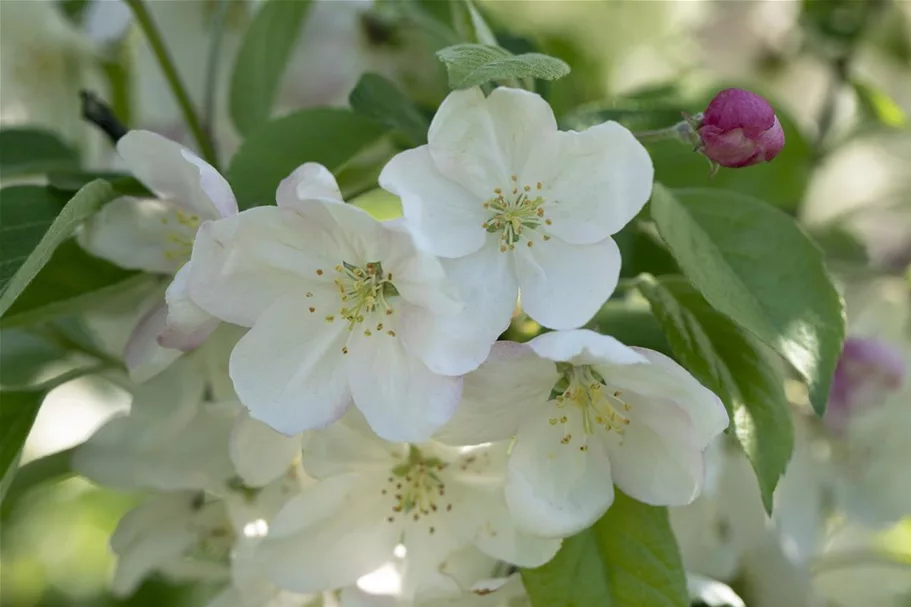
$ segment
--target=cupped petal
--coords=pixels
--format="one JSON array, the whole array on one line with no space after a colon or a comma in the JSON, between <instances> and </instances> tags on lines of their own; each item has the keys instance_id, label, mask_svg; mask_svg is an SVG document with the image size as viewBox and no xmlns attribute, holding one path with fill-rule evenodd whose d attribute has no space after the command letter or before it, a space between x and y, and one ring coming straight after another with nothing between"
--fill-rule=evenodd
<instances>
[{"instance_id":1,"label":"cupped petal","mask_svg":"<svg viewBox=\"0 0 911 607\"><path fill-rule=\"evenodd\" d=\"M202 344L220 324L220 320L214 317L194 303L189 295L188 282L190 274L190 264L186 263L178 272L166 291L165 300L167 307L166 327L158 336L158 342L162 347L188 351L194 349Z\"/></svg>"},{"instance_id":2,"label":"cupped petal","mask_svg":"<svg viewBox=\"0 0 911 607\"><path fill-rule=\"evenodd\" d=\"M309 313L305 301L286 296L268 308L254 326L238 343L231 354L229 372L240 400L249 410L252 417L289 436L308 430L326 427L340 417L351 403L351 393L348 386L347 371L342 350L349 333L342 321L328 322L320 313Z\"/></svg>"},{"instance_id":3,"label":"cupped petal","mask_svg":"<svg viewBox=\"0 0 911 607\"><path fill-rule=\"evenodd\" d=\"M88 252L125 268L164 274L174 274L190 255L195 229L178 221L177 208L168 203L149 199L119 198L105 205L84 224L77 235L77 241Z\"/></svg>"},{"instance_id":4,"label":"cupped petal","mask_svg":"<svg viewBox=\"0 0 911 607\"><path fill-rule=\"evenodd\" d=\"M404 216L415 235L420 247L442 257L455 258L471 254L483 245L488 236L482 225L488 216L482 204L489 196L481 198L441 174L434 163L427 146L416 148L402 152L389 161L380 174L379 183L383 188L401 198Z\"/></svg>"},{"instance_id":5,"label":"cupped petal","mask_svg":"<svg viewBox=\"0 0 911 607\"><path fill-rule=\"evenodd\" d=\"M254 487L261 487L276 479L287 471L293 459L300 454L302 445L301 436L287 436L277 432L263 423L251 418L247 412L241 412L236 418L231 434L229 446L230 457L238 474L243 480L245 484Z\"/></svg>"},{"instance_id":6,"label":"cupped petal","mask_svg":"<svg viewBox=\"0 0 911 607\"><path fill-rule=\"evenodd\" d=\"M523 308L530 317L546 327L557 329L570 329L578 327L589 321L613 293L618 281L621 263L619 248L610 237L594 244L582 245L568 244L558 238L553 238L548 241L539 241L536 247L520 247L515 251L516 271Z\"/></svg>"},{"instance_id":7,"label":"cupped petal","mask_svg":"<svg viewBox=\"0 0 911 607\"><path fill-rule=\"evenodd\" d=\"M339 202L343 202L341 191L334 176L327 168L318 163L308 162L298 167L287 177L280 182L276 194L276 201L279 207L297 209L302 201L313 199L324 199ZM307 210L308 206L304 205L300 210Z\"/></svg>"},{"instance_id":8,"label":"cupped petal","mask_svg":"<svg viewBox=\"0 0 911 607\"><path fill-rule=\"evenodd\" d=\"M360 577L373 571L389 560L400 536L401 527L387 523L380 488L361 475L352 474L326 479L304 490L286 504L272 522L268 536L256 547L256 559L269 579L281 588L304 593L351 585Z\"/></svg>"},{"instance_id":9,"label":"cupped petal","mask_svg":"<svg viewBox=\"0 0 911 607\"><path fill-rule=\"evenodd\" d=\"M473 192L481 202L493 197L494 188L506 188L511 182L511 176L522 174L530 156L540 140L557 131L557 124L550 106L539 95L518 89L499 87L486 98L479 88L451 92L442 103L432 122L428 133L429 151L439 172Z\"/></svg>"},{"instance_id":10,"label":"cupped petal","mask_svg":"<svg viewBox=\"0 0 911 607\"><path fill-rule=\"evenodd\" d=\"M541 357L558 362L570 362L576 365L587 365L603 363L622 365L642 364L647 362L644 356L610 336L602 335L587 329L578 329L574 330L556 331L542 334L528 342L528 346Z\"/></svg>"},{"instance_id":11,"label":"cupped petal","mask_svg":"<svg viewBox=\"0 0 911 607\"><path fill-rule=\"evenodd\" d=\"M229 184L212 166L181 145L150 131L134 130L121 137L117 144L117 150L133 174L145 185L160 197L169 200L206 220L237 214L237 203Z\"/></svg>"},{"instance_id":12,"label":"cupped petal","mask_svg":"<svg viewBox=\"0 0 911 607\"><path fill-rule=\"evenodd\" d=\"M541 194L545 201L543 208L546 215L553 223L547 227L551 234L571 244L594 244L617 232L634 218L645 205L651 195L654 173L651 159L646 150L626 128L614 122L607 122L582 132L558 132L550 140L550 149L533 156L523 176L529 182L542 182Z\"/></svg>"},{"instance_id":13,"label":"cupped petal","mask_svg":"<svg viewBox=\"0 0 911 607\"><path fill-rule=\"evenodd\" d=\"M517 432L522 421L535 407L544 405L559 377L556 367L552 361L539 357L528 345L511 342L496 342L491 349L489 358L477 370L465 376L461 403L452 419L438 431L435 439L446 444L457 445L471 445L508 439Z\"/></svg>"},{"instance_id":14,"label":"cupped petal","mask_svg":"<svg viewBox=\"0 0 911 607\"><path fill-rule=\"evenodd\" d=\"M659 434L646 424L633 422L625 426L623 438L611 434L607 441L613 479L617 487L633 498L648 504L660 506L682 506L693 502L700 495L705 479L705 465L702 451Z\"/></svg>"},{"instance_id":15,"label":"cupped petal","mask_svg":"<svg viewBox=\"0 0 911 607\"><path fill-rule=\"evenodd\" d=\"M518 526L527 532L546 537L566 537L590 526L601 517L614 500L614 494L609 457L604 442L593 437L590 441L580 422L574 417L569 418L567 423L554 425L550 422L557 411L552 402L529 411L518 431L517 439L509 457L505 490L507 505Z\"/></svg>"},{"instance_id":16,"label":"cupped petal","mask_svg":"<svg viewBox=\"0 0 911 607\"><path fill-rule=\"evenodd\" d=\"M611 374L610 381L620 388L626 388L636 392L646 398L656 399L660 401L671 401L689 416L692 441L700 448L706 448L710 442L727 428L730 421L726 410L720 398L702 385L685 369L667 356L649 349L634 347L633 350L648 360L649 365L637 365L616 370Z\"/></svg>"},{"instance_id":17,"label":"cupped petal","mask_svg":"<svg viewBox=\"0 0 911 607\"><path fill-rule=\"evenodd\" d=\"M165 301L161 300L150 308L140 319L131 333L124 348L124 361L132 381L139 383L147 381L165 369L182 354L180 350L162 347L158 342L158 338L167 328L167 321L168 309Z\"/></svg>"},{"instance_id":18,"label":"cupped petal","mask_svg":"<svg viewBox=\"0 0 911 607\"><path fill-rule=\"evenodd\" d=\"M561 539L546 538L526 533L519 529L508 509L502 491L492 491L489 499L482 501L475 501L475 507L483 509L482 523L474 539L474 544L483 552L493 557L521 567L538 567L551 560L561 546Z\"/></svg>"},{"instance_id":19,"label":"cupped petal","mask_svg":"<svg viewBox=\"0 0 911 607\"><path fill-rule=\"evenodd\" d=\"M459 259L443 260L443 267L464 306L457 315L439 314L435 310L406 307L399 330L406 349L421 358L427 366L436 372L448 375L464 374L475 369L487 359L491 346L508 327L515 307L518 289L509 255L502 255L493 243L477 252Z\"/></svg>"},{"instance_id":20,"label":"cupped petal","mask_svg":"<svg viewBox=\"0 0 911 607\"><path fill-rule=\"evenodd\" d=\"M341 261L337 245L331 236L293 211L271 207L256 207L232 217L205 223L200 227L193 249L189 282L190 295L196 304L214 316L231 323L250 327L269 306L285 295L296 295L305 309L311 304L306 301L312 297L323 316L322 303L339 300L331 278L332 268Z\"/></svg>"},{"instance_id":21,"label":"cupped petal","mask_svg":"<svg viewBox=\"0 0 911 607\"><path fill-rule=\"evenodd\" d=\"M382 333L367 337L356 334L349 344L348 362L349 380L354 401L375 432L384 439L397 442L422 442L428 440L434 432L451 418L460 400L462 389L462 378L435 374L418 358L407 353L399 339Z\"/></svg>"}]
</instances>

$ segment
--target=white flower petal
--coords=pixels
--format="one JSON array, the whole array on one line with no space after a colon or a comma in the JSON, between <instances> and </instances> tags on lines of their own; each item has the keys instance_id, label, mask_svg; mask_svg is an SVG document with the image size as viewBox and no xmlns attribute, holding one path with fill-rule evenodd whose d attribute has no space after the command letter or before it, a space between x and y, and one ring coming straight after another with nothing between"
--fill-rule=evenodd
<instances>
[{"instance_id":1,"label":"white flower petal","mask_svg":"<svg viewBox=\"0 0 911 607\"><path fill-rule=\"evenodd\" d=\"M471 254L482 246L487 238L487 234L481 226L488 217L482 204L487 198L481 198L439 173L426 145L399 153L383 169L379 178L380 186L401 198L404 216L414 231L420 247L442 257L453 258Z\"/></svg>"},{"instance_id":2,"label":"white flower petal","mask_svg":"<svg viewBox=\"0 0 911 607\"><path fill-rule=\"evenodd\" d=\"M546 332L528 342L528 346L540 356L558 362L571 362L576 365L587 365L608 363L618 365L642 364L647 362L644 356L610 336L602 335L586 329Z\"/></svg>"},{"instance_id":3,"label":"white flower petal","mask_svg":"<svg viewBox=\"0 0 911 607\"><path fill-rule=\"evenodd\" d=\"M437 429L448 421L458 406L462 389L462 378L434 374L419 358L408 354L399 339L382 334L365 337L356 334L349 346L349 379L354 401L375 432L386 440L400 442L420 442L428 440Z\"/></svg>"},{"instance_id":4,"label":"white flower petal","mask_svg":"<svg viewBox=\"0 0 911 607\"><path fill-rule=\"evenodd\" d=\"M142 316L134 328L125 346L124 353L124 361L127 367L131 380L138 383L146 381L164 370L182 354L180 350L165 348L158 344L158 338L167 328L167 315L168 311L166 303L163 299Z\"/></svg>"},{"instance_id":5,"label":"white flower petal","mask_svg":"<svg viewBox=\"0 0 911 607\"><path fill-rule=\"evenodd\" d=\"M224 217L237 213L237 203L228 183L214 168L185 147L150 131L132 130L125 135L117 142L117 150L131 171L139 180L160 197L171 201L205 219Z\"/></svg>"},{"instance_id":6,"label":"white flower petal","mask_svg":"<svg viewBox=\"0 0 911 607\"><path fill-rule=\"evenodd\" d=\"M560 548L561 540L541 537L525 533L518 529L506 505L505 500L500 492L495 492L498 497L477 505L483 507L484 522L475 538L475 545L484 552L489 555L521 567L537 567L549 561Z\"/></svg>"},{"instance_id":7,"label":"white flower petal","mask_svg":"<svg viewBox=\"0 0 911 607\"><path fill-rule=\"evenodd\" d=\"M546 404L529 412L518 432L517 439L510 455L505 493L508 506L518 526L527 532L546 537L565 537L577 533L595 523L613 502L614 496L610 461L603 441L596 439L582 442L585 432L575 416L571 418L573 425L551 425L548 420L558 411L553 404ZM568 432L575 438L567 444L560 442ZM579 448L584 444L585 450Z\"/></svg>"},{"instance_id":8,"label":"white flower petal","mask_svg":"<svg viewBox=\"0 0 911 607\"><path fill-rule=\"evenodd\" d=\"M443 266L465 307L456 315L434 314L435 310L407 309L407 316L402 319L399 332L407 349L421 357L432 370L445 374L462 374L476 369L487 357L491 346L500 334L508 328L517 299L517 286L509 256L503 255L491 244L472 254L459 259L443 260Z\"/></svg>"},{"instance_id":9,"label":"white flower petal","mask_svg":"<svg viewBox=\"0 0 911 607\"><path fill-rule=\"evenodd\" d=\"M436 440L452 445L468 445L507 439L516 433L523 418L536 407L547 402L553 387L559 378L556 367L552 361L539 357L528 345L509 342L498 342L493 345L488 360L476 371L465 376L461 403L454 416L437 434Z\"/></svg>"},{"instance_id":10,"label":"white flower petal","mask_svg":"<svg viewBox=\"0 0 911 607\"><path fill-rule=\"evenodd\" d=\"M112 584L112 591L117 597L129 596L149 574L164 562L176 559L197 540L196 535L191 525L191 505L195 494L188 492L161 494L131 510L121 519L111 537L111 549L118 557L117 567Z\"/></svg>"},{"instance_id":11,"label":"white flower petal","mask_svg":"<svg viewBox=\"0 0 911 607\"><path fill-rule=\"evenodd\" d=\"M164 274L174 274L189 255L196 229L178 222L176 207L168 203L149 199L119 198L105 205L84 224L77 236L78 243L90 253L125 268Z\"/></svg>"},{"instance_id":12,"label":"white flower petal","mask_svg":"<svg viewBox=\"0 0 911 607\"><path fill-rule=\"evenodd\" d=\"M454 316L463 310L464 306L457 293L455 288L449 281L440 260L428 253L417 249L411 232L399 225L387 222L383 227L386 245L381 254L383 269L387 274L393 276L392 282L402 298L409 303L429 309L436 315Z\"/></svg>"},{"instance_id":13,"label":"white flower petal","mask_svg":"<svg viewBox=\"0 0 911 607\"><path fill-rule=\"evenodd\" d=\"M686 370L667 356L652 350L635 347L631 348L647 359L652 365L632 368L617 373L616 385L621 388L628 387L645 396L673 400L675 404L687 413L691 422L694 440L702 449L729 426L729 418L725 408L719 397L703 386Z\"/></svg>"},{"instance_id":14,"label":"white flower petal","mask_svg":"<svg viewBox=\"0 0 911 607\"><path fill-rule=\"evenodd\" d=\"M319 592L328 588L344 587L353 583L361 576L371 572L389 560L401 532L401 526L386 523L379 486L374 487L369 480L357 475L348 475L324 480L304 490L287 504L272 522L269 535L256 547L257 558L268 578L280 587L297 592Z\"/></svg>"},{"instance_id":15,"label":"white flower petal","mask_svg":"<svg viewBox=\"0 0 911 607\"><path fill-rule=\"evenodd\" d=\"M167 309L166 327L158 337L158 342L161 346L186 351L194 349L203 343L219 325L220 321L195 304L190 297L188 287L188 282L190 274L190 264L186 263L178 272L166 291L165 298Z\"/></svg>"},{"instance_id":16,"label":"white flower petal","mask_svg":"<svg viewBox=\"0 0 911 607\"><path fill-rule=\"evenodd\" d=\"M615 436L609 437L608 446L614 483L622 490L635 499L651 505L682 506L690 503L701 493L705 475L704 457L701 451L662 436L643 423L630 423L624 430L622 442Z\"/></svg>"},{"instance_id":17,"label":"white flower petal","mask_svg":"<svg viewBox=\"0 0 911 607\"><path fill-rule=\"evenodd\" d=\"M593 244L617 232L634 218L650 197L654 172L652 162L646 150L627 129L614 122L608 122L581 132L558 132L550 141L551 148L535 155L527 170L526 180L535 179L544 183L545 213L553 222L547 229L551 234L571 244Z\"/></svg>"},{"instance_id":18,"label":"white flower petal","mask_svg":"<svg viewBox=\"0 0 911 607\"><path fill-rule=\"evenodd\" d=\"M621 261L619 249L611 238L589 245L570 245L555 237L548 241L539 241L534 248L520 247L515 251L516 269L523 308L529 316L544 326L556 329L569 329L578 327L589 321L613 293L619 277Z\"/></svg>"},{"instance_id":19,"label":"white flower petal","mask_svg":"<svg viewBox=\"0 0 911 607\"><path fill-rule=\"evenodd\" d=\"M304 444L302 452L302 464L308 475L320 479L360 470L370 469L382 474L397 463L393 458L393 453L397 452L398 446L384 441L374 434L360 412L353 408L342 419L323 430L310 434Z\"/></svg>"},{"instance_id":20,"label":"white flower petal","mask_svg":"<svg viewBox=\"0 0 911 607\"><path fill-rule=\"evenodd\" d=\"M254 326L238 343L231 355L229 371L241 402L249 409L252 417L287 435L294 435L306 430L325 427L339 418L350 405L351 399L342 349L348 334L346 325L340 321L328 323L321 312L311 313L307 311L306 300L290 296L282 299L266 310Z\"/></svg>"},{"instance_id":21,"label":"white flower petal","mask_svg":"<svg viewBox=\"0 0 911 607\"><path fill-rule=\"evenodd\" d=\"M204 310L225 321L248 327L252 325L265 309L284 295L295 294L300 298L302 310L307 310L306 293L328 295L337 301L337 294L329 276L331 270L340 260L335 253L339 248L326 232L310 224L296 212L274 207L256 207L232 217L205 223L200 227L194 247L189 280L191 298Z\"/></svg>"},{"instance_id":22,"label":"white flower petal","mask_svg":"<svg viewBox=\"0 0 911 607\"><path fill-rule=\"evenodd\" d=\"M301 201L313 199L325 199L339 202L343 202L341 192L335 178L329 170L321 164L310 162L302 165L296 169L286 178L280 182L276 194L277 206L293 209L307 210L308 205L298 206Z\"/></svg>"},{"instance_id":23,"label":"white flower petal","mask_svg":"<svg viewBox=\"0 0 911 607\"><path fill-rule=\"evenodd\" d=\"M287 472L292 460L301 453L301 439L299 435L290 437L276 432L263 423L253 419L245 412L241 412L236 418L230 439L229 448L231 459L239 475L247 485L255 487L263 486Z\"/></svg>"},{"instance_id":24,"label":"white flower petal","mask_svg":"<svg viewBox=\"0 0 911 607\"><path fill-rule=\"evenodd\" d=\"M521 90L501 87L496 89L486 98L479 88L451 92L441 105L431 124L428 135L429 149L439 172L474 192L480 203L492 197L494 188L505 188L510 182L510 176L523 174L525 166L536 143L558 129L551 107L539 95Z\"/></svg>"}]
</instances>

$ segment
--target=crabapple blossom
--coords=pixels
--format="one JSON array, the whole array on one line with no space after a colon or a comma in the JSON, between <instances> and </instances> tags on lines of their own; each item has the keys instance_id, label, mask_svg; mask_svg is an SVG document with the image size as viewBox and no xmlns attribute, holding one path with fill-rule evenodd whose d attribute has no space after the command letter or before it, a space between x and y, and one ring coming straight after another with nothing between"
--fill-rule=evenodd
<instances>
[{"instance_id":1,"label":"crabapple blossom","mask_svg":"<svg viewBox=\"0 0 911 607\"><path fill-rule=\"evenodd\" d=\"M138 323L125 348L125 361L137 380L146 379L141 367L156 356L158 346L185 351L199 346L218 325L218 321L193 303L188 296L189 260L197 230L202 221L233 215L237 212L237 204L229 184L215 169L188 149L155 133L139 130L127 132L117 143L118 153L136 177L156 195L157 199L120 198L106 205L84 225L78 236L80 244L91 253L126 268L174 276L164 296Z\"/></svg>"},{"instance_id":2,"label":"crabapple blossom","mask_svg":"<svg viewBox=\"0 0 911 607\"><path fill-rule=\"evenodd\" d=\"M386 442L361 429L357 420L344 420L313 435L305 445L302 462L305 471L318 482L302 490L272 520L268 534L259 545L256 558L269 578L278 586L300 592L309 592L328 587L344 587L386 563L399 544L405 547L409 571L420 581L439 572L450 553L473 545L488 555L520 566L535 567L547 562L557 551L561 541L536 537L517 530L502 496L507 442L469 448L457 448L428 443L418 445Z\"/></svg>"},{"instance_id":3,"label":"crabapple blossom","mask_svg":"<svg viewBox=\"0 0 911 607\"><path fill-rule=\"evenodd\" d=\"M453 92L443 101L430 127L427 145L400 153L387 164L380 176L380 186L401 197L405 219L423 247L442 258L447 273L459 288L466 305L466 324L483 324L490 341L507 327L519 292L524 310L540 324L557 329L575 328L588 321L612 293L619 277L620 253L612 237L640 211L651 193L653 169L648 153L627 129L611 121L581 132L559 131L551 107L538 95L517 89L497 88L488 97L477 88Z\"/></svg>"},{"instance_id":4,"label":"crabapple blossom","mask_svg":"<svg viewBox=\"0 0 911 607\"><path fill-rule=\"evenodd\" d=\"M465 379L464 399L455 417L439 432L439 440L455 444L506 439L515 434L515 443L509 455L506 484L507 503L518 524L529 532L555 537L573 534L596 522L613 502L614 484L635 499L654 505L684 505L694 500L702 489L705 473L703 453L711 441L728 426L728 416L720 400L673 361L656 352L641 348L630 348L611 338L584 329L542 334L524 345L498 341L488 361Z\"/></svg>"},{"instance_id":5,"label":"crabapple blossom","mask_svg":"<svg viewBox=\"0 0 911 607\"><path fill-rule=\"evenodd\" d=\"M340 417L353 401L379 435L390 440L425 440L452 415L461 396L461 375L479 366L491 344L472 327L456 324L463 305L451 294L442 268L435 258L416 249L411 236L397 225L380 223L360 209L344 204L333 175L321 165L311 163L302 166L278 186L277 207L259 207L202 226L193 251L190 291L194 301L217 318L251 328L231 354L230 373L238 395L253 417L288 435L326 426Z\"/></svg>"}]
</instances>

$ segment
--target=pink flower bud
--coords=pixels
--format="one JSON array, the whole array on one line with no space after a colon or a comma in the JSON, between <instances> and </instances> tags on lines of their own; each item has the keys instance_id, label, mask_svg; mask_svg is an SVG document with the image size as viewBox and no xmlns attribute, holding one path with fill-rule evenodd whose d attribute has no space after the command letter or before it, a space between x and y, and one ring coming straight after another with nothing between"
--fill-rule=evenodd
<instances>
[{"instance_id":1,"label":"pink flower bud","mask_svg":"<svg viewBox=\"0 0 911 607\"><path fill-rule=\"evenodd\" d=\"M759 95L745 90L732 88L721 91L712 99L703 115L697 131L701 141L699 150L712 161L724 167L737 168L770 161L782 150L785 140L782 128L771 105Z\"/></svg>"},{"instance_id":2,"label":"pink flower bud","mask_svg":"<svg viewBox=\"0 0 911 607\"><path fill-rule=\"evenodd\" d=\"M883 403L889 394L898 390L902 385L906 370L906 365L901 352L878 340L862 338L847 338L835 371L827 409L824 418L826 425L837 433L841 433L852 416L864 409L874 407Z\"/></svg>"}]
</instances>

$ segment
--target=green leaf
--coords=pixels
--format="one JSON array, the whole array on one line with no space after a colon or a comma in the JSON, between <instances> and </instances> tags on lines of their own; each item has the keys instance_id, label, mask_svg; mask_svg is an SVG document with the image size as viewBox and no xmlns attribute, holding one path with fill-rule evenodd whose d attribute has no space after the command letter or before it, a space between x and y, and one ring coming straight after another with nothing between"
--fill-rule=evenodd
<instances>
[{"instance_id":1,"label":"green leaf","mask_svg":"<svg viewBox=\"0 0 911 607\"><path fill-rule=\"evenodd\" d=\"M248 136L256 128L268 121L289 58L299 36L303 22L310 5L310 0L266 0L258 11L246 34L236 60L230 85L229 110L233 123L241 134Z\"/></svg>"},{"instance_id":2,"label":"green leaf","mask_svg":"<svg viewBox=\"0 0 911 607\"><path fill-rule=\"evenodd\" d=\"M227 175L241 208L274 203L275 192L279 182L304 162L318 162L334 173L359 152L380 139L387 131L387 127L373 120L346 109L317 108L304 110L267 123L253 133L244 143L232 159Z\"/></svg>"},{"instance_id":3,"label":"green leaf","mask_svg":"<svg viewBox=\"0 0 911 607\"><path fill-rule=\"evenodd\" d=\"M123 269L84 251L74 240L70 239L59 246L47 263L6 312L0 321L0 325L4 328L30 325L72 315L104 305L113 295L155 278L146 274Z\"/></svg>"},{"instance_id":4,"label":"green leaf","mask_svg":"<svg viewBox=\"0 0 911 607\"><path fill-rule=\"evenodd\" d=\"M79 163L78 154L73 148L61 141L52 133L37 129L15 128L0 130L0 175L4 178L20 175L39 174L59 169L77 168Z\"/></svg>"},{"instance_id":5,"label":"green leaf","mask_svg":"<svg viewBox=\"0 0 911 607\"><path fill-rule=\"evenodd\" d=\"M0 194L0 269L0 317L5 313L49 260L57 246L72 235L74 228L102 205L117 196L116 191L104 180L96 180L85 186L60 209L57 205L60 196L47 189L22 186L4 189Z\"/></svg>"},{"instance_id":6,"label":"green leaf","mask_svg":"<svg viewBox=\"0 0 911 607\"><path fill-rule=\"evenodd\" d=\"M684 273L712 307L727 316L781 354L806 380L812 405L820 416L824 411L832 378L845 336L844 304L829 277L819 249L801 230L792 218L759 200L735 193L706 189L669 190L656 183L651 202L651 212L660 233Z\"/></svg>"},{"instance_id":7,"label":"green leaf","mask_svg":"<svg viewBox=\"0 0 911 607\"><path fill-rule=\"evenodd\" d=\"M617 489L614 503L607 512L592 528L565 540L561 549L551 561L539 568L521 570L522 578L533 607L689 607L689 602L684 570L665 509L646 505L629 498Z\"/></svg>"},{"instance_id":8,"label":"green leaf","mask_svg":"<svg viewBox=\"0 0 911 607\"><path fill-rule=\"evenodd\" d=\"M18 456L35 419L44 397L44 393L40 391L3 391L0 395L3 405L0 409L0 476L6 481L8 473L14 469L13 464Z\"/></svg>"},{"instance_id":9,"label":"green leaf","mask_svg":"<svg viewBox=\"0 0 911 607\"><path fill-rule=\"evenodd\" d=\"M788 402L783 387L784 380L771 359L768 348L715 310L682 278L666 278L659 281L644 275L639 282L640 291L650 304L654 315L661 324L677 360L703 384L722 399L731 418L734 432L755 470L766 510L771 513L773 492L791 457L794 441L794 430Z\"/></svg>"},{"instance_id":10,"label":"green leaf","mask_svg":"<svg viewBox=\"0 0 911 607\"><path fill-rule=\"evenodd\" d=\"M348 98L351 108L357 113L376 120L405 135L415 147L427 143L428 121L412 102L391 81L380 75L366 72L360 79Z\"/></svg>"},{"instance_id":11,"label":"green leaf","mask_svg":"<svg viewBox=\"0 0 911 607\"><path fill-rule=\"evenodd\" d=\"M94 180L101 179L107 181L120 194L124 196L147 197L155 198L156 196L135 178L128 174L106 171L101 172L65 171L54 171L47 174L48 185L53 189L72 194Z\"/></svg>"},{"instance_id":12,"label":"green leaf","mask_svg":"<svg viewBox=\"0 0 911 607\"><path fill-rule=\"evenodd\" d=\"M567 75L570 71L569 65L559 59L539 53L527 53L515 56L502 48L479 44L459 44L442 49L437 52L438 58L446 65L449 75L450 86L454 89L468 88L489 82L522 78L537 78L547 80L554 80Z\"/></svg>"},{"instance_id":13,"label":"green leaf","mask_svg":"<svg viewBox=\"0 0 911 607\"><path fill-rule=\"evenodd\" d=\"M856 79L851 82L854 89L862 115L869 121L890 129L904 129L908 123L907 114L884 90Z\"/></svg>"}]
</instances>

